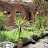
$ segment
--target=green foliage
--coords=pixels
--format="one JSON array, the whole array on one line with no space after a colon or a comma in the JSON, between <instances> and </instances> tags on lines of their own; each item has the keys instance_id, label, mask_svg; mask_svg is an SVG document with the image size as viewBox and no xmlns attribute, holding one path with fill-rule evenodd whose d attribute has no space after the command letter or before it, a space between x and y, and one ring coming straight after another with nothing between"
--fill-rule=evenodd
<instances>
[{"instance_id":1,"label":"green foliage","mask_svg":"<svg viewBox=\"0 0 48 48\"><path fill-rule=\"evenodd\" d=\"M17 28L15 32L15 30L9 31L1 31L0 34L0 42L6 41L10 41L14 43L17 43L18 41L19 30ZM29 38L34 35L38 35L38 36L42 33L42 29L39 30L37 29L32 28L31 31L27 30L26 31L24 30L23 29L20 35L20 37L25 38L23 37Z\"/></svg>"},{"instance_id":2,"label":"green foliage","mask_svg":"<svg viewBox=\"0 0 48 48\"><path fill-rule=\"evenodd\" d=\"M17 43L18 39L18 33L19 31L17 29L15 34L14 31L1 31L0 34L0 42L6 41L10 41L14 43ZM25 37L29 38L31 35L30 36L31 33L27 31L22 30L21 37Z\"/></svg>"},{"instance_id":3,"label":"green foliage","mask_svg":"<svg viewBox=\"0 0 48 48\"><path fill-rule=\"evenodd\" d=\"M42 27L43 25L45 29L48 25L48 16L44 16L43 18L42 16Z\"/></svg>"},{"instance_id":4,"label":"green foliage","mask_svg":"<svg viewBox=\"0 0 48 48\"><path fill-rule=\"evenodd\" d=\"M45 31L48 31L48 27L47 28L46 26Z\"/></svg>"},{"instance_id":5,"label":"green foliage","mask_svg":"<svg viewBox=\"0 0 48 48\"><path fill-rule=\"evenodd\" d=\"M15 38L15 35L14 37L12 31L0 31L0 42L8 41L15 42L15 40L18 38Z\"/></svg>"},{"instance_id":6,"label":"green foliage","mask_svg":"<svg viewBox=\"0 0 48 48\"><path fill-rule=\"evenodd\" d=\"M32 32L36 31L36 28L30 25L29 24L27 28L26 28L28 32Z\"/></svg>"},{"instance_id":7,"label":"green foliage","mask_svg":"<svg viewBox=\"0 0 48 48\"><path fill-rule=\"evenodd\" d=\"M42 18L41 16L38 16L38 20L37 20L36 24L39 29L42 27L42 21L43 23Z\"/></svg>"},{"instance_id":8,"label":"green foliage","mask_svg":"<svg viewBox=\"0 0 48 48\"><path fill-rule=\"evenodd\" d=\"M0 21L2 21L2 24L6 24L7 22L7 18L4 14L4 12L0 12Z\"/></svg>"},{"instance_id":9,"label":"green foliage","mask_svg":"<svg viewBox=\"0 0 48 48\"><path fill-rule=\"evenodd\" d=\"M48 27L48 16L46 16L46 24Z\"/></svg>"},{"instance_id":10,"label":"green foliage","mask_svg":"<svg viewBox=\"0 0 48 48\"><path fill-rule=\"evenodd\" d=\"M0 26L0 31L4 31L5 30L5 26L3 25Z\"/></svg>"},{"instance_id":11,"label":"green foliage","mask_svg":"<svg viewBox=\"0 0 48 48\"><path fill-rule=\"evenodd\" d=\"M24 25L26 22L25 18L26 16L22 19L23 18L19 15L16 15L19 17L15 17L15 20L18 27L20 26L20 27L24 26Z\"/></svg>"},{"instance_id":12,"label":"green foliage","mask_svg":"<svg viewBox=\"0 0 48 48\"><path fill-rule=\"evenodd\" d=\"M43 20L43 23L44 29L47 24L47 19L45 15L42 20Z\"/></svg>"},{"instance_id":13,"label":"green foliage","mask_svg":"<svg viewBox=\"0 0 48 48\"><path fill-rule=\"evenodd\" d=\"M5 33L0 31L0 42L6 41L7 39L7 35L6 37Z\"/></svg>"},{"instance_id":14,"label":"green foliage","mask_svg":"<svg viewBox=\"0 0 48 48\"><path fill-rule=\"evenodd\" d=\"M25 18L26 16L22 19L22 17L18 14L15 16L15 20L19 30L19 38L20 40L21 31L22 33L22 28L26 22Z\"/></svg>"},{"instance_id":15,"label":"green foliage","mask_svg":"<svg viewBox=\"0 0 48 48\"><path fill-rule=\"evenodd\" d=\"M5 30L5 26L7 23L7 18L4 14L4 12L0 12L0 30Z\"/></svg>"}]
</instances>

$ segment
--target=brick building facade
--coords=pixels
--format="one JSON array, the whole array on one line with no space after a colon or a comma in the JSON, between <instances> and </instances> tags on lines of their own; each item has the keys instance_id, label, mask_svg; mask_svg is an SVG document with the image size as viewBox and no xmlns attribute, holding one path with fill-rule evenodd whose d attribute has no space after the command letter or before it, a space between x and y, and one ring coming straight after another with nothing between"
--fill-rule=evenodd
<instances>
[{"instance_id":1,"label":"brick building facade","mask_svg":"<svg viewBox=\"0 0 48 48\"><path fill-rule=\"evenodd\" d=\"M40 13L40 8L39 7L32 4L28 4L20 3L10 3L12 4L5 2L1 1L0 6L0 11L4 11L6 14L8 18L8 24L9 22L8 26L15 26L15 24L14 15L15 17L18 12L20 14L23 19L25 15L26 16L26 20L29 21L34 22L34 19L35 13L37 18L38 14L40 15L39 11ZM42 15L45 16L45 12L44 11Z\"/></svg>"}]
</instances>

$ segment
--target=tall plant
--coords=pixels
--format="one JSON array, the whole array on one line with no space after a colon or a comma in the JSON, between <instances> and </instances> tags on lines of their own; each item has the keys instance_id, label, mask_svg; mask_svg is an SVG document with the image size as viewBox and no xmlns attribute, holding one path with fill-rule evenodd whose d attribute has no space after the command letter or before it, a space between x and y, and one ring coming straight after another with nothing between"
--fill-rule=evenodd
<instances>
[{"instance_id":1,"label":"tall plant","mask_svg":"<svg viewBox=\"0 0 48 48\"><path fill-rule=\"evenodd\" d=\"M38 28L40 29L42 26L42 17L40 16L38 16L37 25Z\"/></svg>"},{"instance_id":2,"label":"tall plant","mask_svg":"<svg viewBox=\"0 0 48 48\"><path fill-rule=\"evenodd\" d=\"M19 38L20 40L20 35L22 31L22 27L25 25L27 21L25 20L26 16L22 19L23 18L19 15L16 15L19 17L15 17L15 21L18 27L19 33Z\"/></svg>"},{"instance_id":3,"label":"tall plant","mask_svg":"<svg viewBox=\"0 0 48 48\"><path fill-rule=\"evenodd\" d=\"M44 16L43 19L43 23L44 29L47 25L48 27L48 16Z\"/></svg>"}]
</instances>

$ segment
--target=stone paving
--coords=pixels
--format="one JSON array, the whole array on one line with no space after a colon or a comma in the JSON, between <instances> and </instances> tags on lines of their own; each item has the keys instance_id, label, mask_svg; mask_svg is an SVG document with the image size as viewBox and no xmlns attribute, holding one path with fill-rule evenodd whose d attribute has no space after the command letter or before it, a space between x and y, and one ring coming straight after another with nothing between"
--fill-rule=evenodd
<instances>
[{"instance_id":1,"label":"stone paving","mask_svg":"<svg viewBox=\"0 0 48 48\"><path fill-rule=\"evenodd\" d=\"M22 48L46 48L48 47L44 47L44 40L45 42L48 38L48 37L44 37L46 38L41 39L35 44L30 44L25 47Z\"/></svg>"}]
</instances>

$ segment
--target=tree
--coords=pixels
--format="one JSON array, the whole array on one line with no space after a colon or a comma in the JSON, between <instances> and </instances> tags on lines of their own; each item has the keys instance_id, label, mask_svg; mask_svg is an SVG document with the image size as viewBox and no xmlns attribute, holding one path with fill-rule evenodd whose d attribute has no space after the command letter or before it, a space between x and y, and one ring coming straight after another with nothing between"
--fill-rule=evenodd
<instances>
[{"instance_id":1,"label":"tree","mask_svg":"<svg viewBox=\"0 0 48 48\"><path fill-rule=\"evenodd\" d=\"M18 26L19 34L19 40L21 38L20 35L22 31L22 27L28 22L25 20L26 16L22 19L22 18L18 13L15 18L16 25Z\"/></svg>"}]
</instances>

